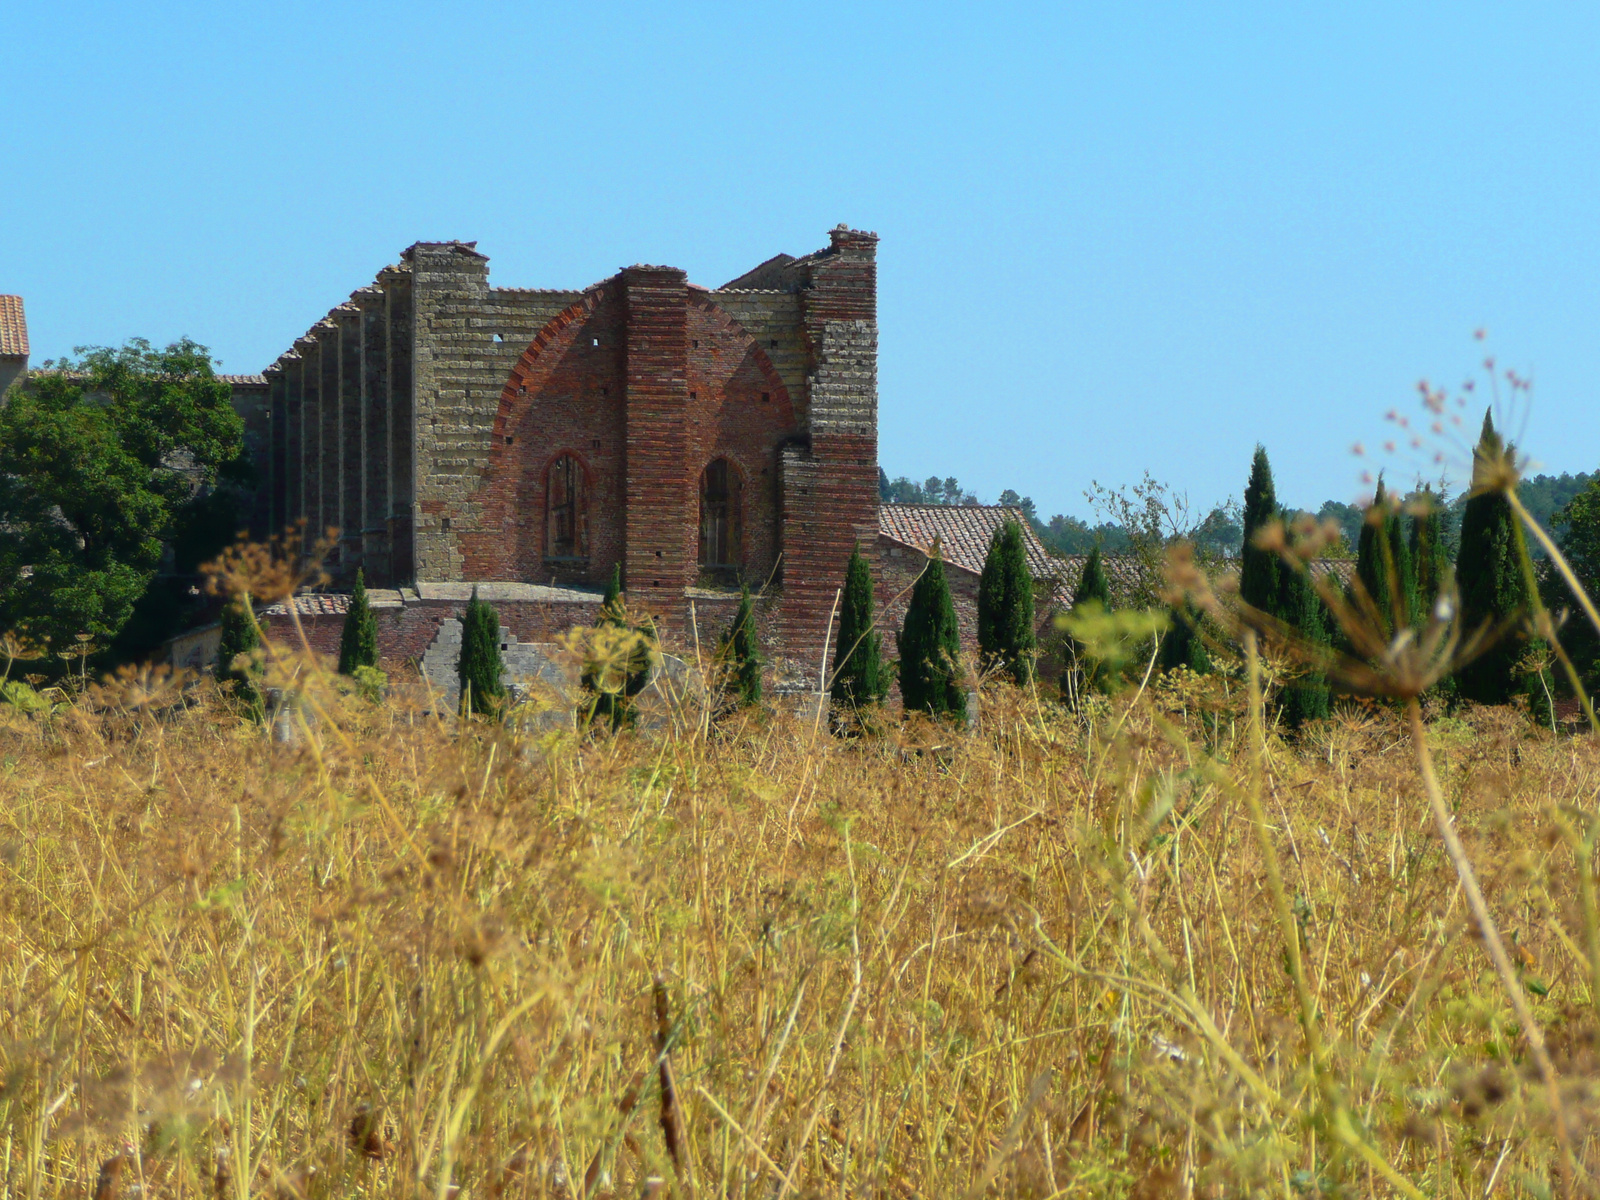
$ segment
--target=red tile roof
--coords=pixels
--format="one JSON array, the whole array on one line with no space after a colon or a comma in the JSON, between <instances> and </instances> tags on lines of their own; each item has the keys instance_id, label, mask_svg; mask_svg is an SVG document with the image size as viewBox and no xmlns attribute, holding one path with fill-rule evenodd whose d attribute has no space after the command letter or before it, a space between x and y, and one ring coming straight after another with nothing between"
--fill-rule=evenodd
<instances>
[{"instance_id":1,"label":"red tile roof","mask_svg":"<svg viewBox=\"0 0 1600 1200\"><path fill-rule=\"evenodd\" d=\"M0 295L0 355L26 357L29 353L28 335L22 296L14 295Z\"/></svg>"},{"instance_id":2,"label":"red tile roof","mask_svg":"<svg viewBox=\"0 0 1600 1200\"><path fill-rule=\"evenodd\" d=\"M879 508L879 531L881 535L926 552L936 536L940 542L944 562L980 575L990 543L997 528L1008 519L1016 521L1022 529L1025 552L1030 571L1038 580L1060 575L1061 564L1048 553L1024 518L1020 509L1012 506L964 506L885 504Z\"/></svg>"}]
</instances>

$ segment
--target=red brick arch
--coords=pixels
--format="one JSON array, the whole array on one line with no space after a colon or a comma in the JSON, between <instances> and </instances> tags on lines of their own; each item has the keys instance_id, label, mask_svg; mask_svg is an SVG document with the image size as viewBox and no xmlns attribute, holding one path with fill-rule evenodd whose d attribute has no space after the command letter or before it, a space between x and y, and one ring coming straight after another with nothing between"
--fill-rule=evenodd
<instances>
[{"instance_id":1,"label":"red brick arch","mask_svg":"<svg viewBox=\"0 0 1600 1200\"><path fill-rule=\"evenodd\" d=\"M546 323L521 355L503 387L493 425L487 463L474 499L480 504L479 529L461 537L466 577L544 582L592 582L620 558L623 534L624 390L622 311L614 285L604 284L590 290ZM548 467L564 452L576 457L584 472L588 495L589 569L545 563L546 490Z\"/></svg>"},{"instance_id":2,"label":"red brick arch","mask_svg":"<svg viewBox=\"0 0 1600 1200\"><path fill-rule=\"evenodd\" d=\"M622 559L626 524L626 310L618 282L612 281L592 289L547 322L522 354L501 391L485 467L472 502L478 507L476 530L461 532L464 574L471 579L604 583ZM744 565L749 573L765 578L779 554L779 448L801 431L788 390L759 341L705 293L692 287L687 294L684 418L687 437L680 481L662 480L663 501L681 505L693 521L701 470L716 457L728 458L742 475ZM588 566L546 561L546 478L550 463L561 453L573 453L583 467L588 487Z\"/></svg>"}]
</instances>

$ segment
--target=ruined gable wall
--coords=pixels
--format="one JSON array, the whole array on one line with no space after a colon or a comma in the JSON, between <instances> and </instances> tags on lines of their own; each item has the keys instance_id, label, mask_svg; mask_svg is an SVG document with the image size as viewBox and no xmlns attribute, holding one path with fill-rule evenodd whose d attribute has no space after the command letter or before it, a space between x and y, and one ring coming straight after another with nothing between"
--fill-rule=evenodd
<instances>
[{"instance_id":1,"label":"ruined gable wall","mask_svg":"<svg viewBox=\"0 0 1600 1200\"><path fill-rule=\"evenodd\" d=\"M625 479L623 306L614 285L593 289L550 321L524 351L502 390L484 476L472 502L481 513L479 527L461 534L466 579L604 585L624 552ZM588 562L563 562L546 558L548 467L562 453L572 454L584 469L587 488Z\"/></svg>"},{"instance_id":2,"label":"ruined gable wall","mask_svg":"<svg viewBox=\"0 0 1600 1200\"><path fill-rule=\"evenodd\" d=\"M476 496L485 470L503 388L523 352L542 327L578 298L580 293L489 288L486 258L456 244L419 244L408 251L414 295L413 376L415 447L415 580L423 582L466 578L466 559L461 533L486 530L481 500Z\"/></svg>"},{"instance_id":3,"label":"ruined gable wall","mask_svg":"<svg viewBox=\"0 0 1600 1200\"><path fill-rule=\"evenodd\" d=\"M692 293L688 310L687 391L687 454L682 468L694 502L692 516L698 526L698 498L701 472L715 459L724 458L733 463L741 479L742 574L752 587L760 587L776 570L780 548L781 482L780 449L797 435L800 429L788 390L763 345L709 297Z\"/></svg>"}]
</instances>

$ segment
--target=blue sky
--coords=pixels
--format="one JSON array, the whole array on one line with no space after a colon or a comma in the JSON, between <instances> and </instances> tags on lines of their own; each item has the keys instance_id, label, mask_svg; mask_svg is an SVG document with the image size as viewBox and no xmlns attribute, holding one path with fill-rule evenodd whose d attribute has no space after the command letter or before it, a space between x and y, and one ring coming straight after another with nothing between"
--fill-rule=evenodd
<instances>
[{"instance_id":1,"label":"blue sky","mask_svg":"<svg viewBox=\"0 0 1600 1200\"><path fill-rule=\"evenodd\" d=\"M417 239L476 238L501 286L583 286L635 261L674 263L714 286L778 251L806 253L839 221L880 232L880 460L890 474L954 474L988 501L1012 486L1050 512L1086 515L1089 482L1131 484L1147 470L1204 505L1242 491L1253 444L1268 445L1285 502L1309 506L1363 490L1350 444L1382 445L1386 410L1416 411L1416 381L1459 383L1481 360L1480 326L1501 362L1534 377L1533 403L1515 417L1527 449L1550 471L1600 467L1600 17L1593 5L1258 4L1123 5L763 4L113 4L6 0L0 289L25 295L37 360L81 344L194 335L235 371L258 371L307 326ZM1429 461L1399 458L1390 475L1407 476Z\"/></svg>"}]
</instances>

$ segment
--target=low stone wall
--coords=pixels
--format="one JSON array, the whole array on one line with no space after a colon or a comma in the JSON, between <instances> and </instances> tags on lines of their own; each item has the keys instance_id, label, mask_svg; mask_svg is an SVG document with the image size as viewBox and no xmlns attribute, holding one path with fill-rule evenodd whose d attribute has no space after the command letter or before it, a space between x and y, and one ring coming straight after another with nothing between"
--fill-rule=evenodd
<instances>
[{"instance_id":1,"label":"low stone wall","mask_svg":"<svg viewBox=\"0 0 1600 1200\"><path fill-rule=\"evenodd\" d=\"M435 599L408 602L402 605L374 607L381 667L389 672L420 661L437 636L442 622L464 615L465 602ZM493 606L503 627L508 628L520 642L550 642L575 625L592 624L599 613L599 597L592 601L555 603L532 601L493 601ZM310 646L320 653L336 657L345 616L334 613L301 614L300 622ZM297 641L293 623L286 612L262 618L268 637L291 644Z\"/></svg>"}]
</instances>

